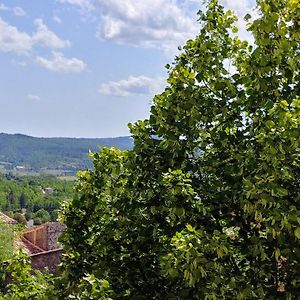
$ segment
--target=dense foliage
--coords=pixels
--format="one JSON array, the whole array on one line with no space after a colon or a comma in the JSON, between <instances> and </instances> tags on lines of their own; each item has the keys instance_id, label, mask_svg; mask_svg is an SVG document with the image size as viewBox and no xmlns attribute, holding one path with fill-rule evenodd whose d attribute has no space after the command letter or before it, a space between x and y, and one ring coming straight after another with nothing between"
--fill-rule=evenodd
<instances>
[{"instance_id":1,"label":"dense foliage","mask_svg":"<svg viewBox=\"0 0 300 300\"><path fill-rule=\"evenodd\" d=\"M18 228L12 226L4 223L0 221L0 262L5 261L12 257L13 253L14 245L14 240L17 235Z\"/></svg>"},{"instance_id":2,"label":"dense foliage","mask_svg":"<svg viewBox=\"0 0 300 300\"><path fill-rule=\"evenodd\" d=\"M0 260L0 300L63 300L67 299L86 300L112 300L113 293L110 288L109 283L105 280L99 280L92 275L87 274L81 279L76 288L71 294L66 295L63 290L62 279L47 272L40 272L31 268L29 258L26 254L19 252L11 259L4 262Z\"/></svg>"},{"instance_id":3,"label":"dense foliage","mask_svg":"<svg viewBox=\"0 0 300 300\"><path fill-rule=\"evenodd\" d=\"M68 227L65 237L67 256L64 265L67 280L66 293L74 290L87 272L99 280L108 280L117 299L256 299L295 298L300 292L300 202L299 184L300 66L300 3L296 0L257 0L258 18L250 23L251 16L247 14L248 28L254 38L253 46L239 39L235 25L236 18L215 0L210 0L205 13L200 12L201 31L196 38L187 42L169 70L168 85L163 93L155 97L149 119L129 125L134 139L134 149L130 151L107 149L93 155L95 169L81 173L76 196L65 209L64 220Z\"/></svg>"},{"instance_id":4,"label":"dense foliage","mask_svg":"<svg viewBox=\"0 0 300 300\"><path fill-rule=\"evenodd\" d=\"M112 148L93 154L94 169L80 173L76 196L65 206L63 219L68 227L64 239L66 253L60 278L37 274L33 276L24 256L18 257L1 271L4 277L7 270L14 274L10 285L2 285L1 291L6 299L151 299L298 299L300 291L300 197L299 189L300 149L299 145L300 107L299 91L300 87L300 5L298 0L257 0L259 17L250 23L251 16L247 14L248 28L254 38L254 44L250 45L236 36L235 18L231 12L225 12L217 0L209 0L205 13L199 12L201 27L199 35L193 40L188 41L169 69L168 85L163 93L155 97L149 119L129 125L135 142L133 150L123 151Z\"/></svg>"},{"instance_id":5,"label":"dense foliage","mask_svg":"<svg viewBox=\"0 0 300 300\"><path fill-rule=\"evenodd\" d=\"M20 252L7 262L1 262L0 267L1 284L0 285L0 300L13 300L11 299L19 300L26 300L30 299L43 300L56 300L55 282L55 278L50 274L46 273L42 273L38 271L33 272L30 265L28 256Z\"/></svg>"},{"instance_id":6,"label":"dense foliage","mask_svg":"<svg viewBox=\"0 0 300 300\"><path fill-rule=\"evenodd\" d=\"M40 224L49 221L56 221L57 219L58 211L63 201L71 198L73 194L73 190L74 182L63 180L53 176L22 176L0 175L0 210L22 223L25 221L23 215L24 213L27 220L32 219L34 220L35 224Z\"/></svg>"},{"instance_id":7,"label":"dense foliage","mask_svg":"<svg viewBox=\"0 0 300 300\"><path fill-rule=\"evenodd\" d=\"M25 171L49 172L52 171L73 173L81 169L91 168L92 164L87 155L88 150L99 151L99 146L109 147L113 146L119 149L132 149L132 140L128 137L104 138L96 138L92 139L82 138L39 138L18 134L13 135L9 134L0 133L0 166L4 167L9 170L17 166L25 167Z\"/></svg>"}]
</instances>

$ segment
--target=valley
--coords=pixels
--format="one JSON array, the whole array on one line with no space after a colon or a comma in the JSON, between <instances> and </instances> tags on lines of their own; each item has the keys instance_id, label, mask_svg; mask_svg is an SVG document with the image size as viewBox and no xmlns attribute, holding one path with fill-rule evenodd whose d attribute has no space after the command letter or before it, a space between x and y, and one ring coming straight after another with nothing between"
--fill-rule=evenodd
<instances>
[{"instance_id":1,"label":"valley","mask_svg":"<svg viewBox=\"0 0 300 300\"><path fill-rule=\"evenodd\" d=\"M105 138L40 138L19 134L12 134L0 133L0 173L10 173L14 175L32 175L45 174L59 176L74 176L78 170L83 170L92 168L92 162L88 156L89 151L97 152L101 150L101 147L114 147L123 150L132 148L133 142L131 138L127 136L123 137Z\"/></svg>"}]
</instances>

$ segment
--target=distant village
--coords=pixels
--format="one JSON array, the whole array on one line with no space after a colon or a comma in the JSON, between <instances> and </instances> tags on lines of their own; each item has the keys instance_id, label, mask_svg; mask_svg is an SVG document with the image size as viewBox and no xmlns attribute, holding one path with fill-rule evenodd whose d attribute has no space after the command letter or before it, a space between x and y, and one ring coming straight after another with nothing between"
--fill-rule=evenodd
<instances>
[{"instance_id":1,"label":"distant village","mask_svg":"<svg viewBox=\"0 0 300 300\"><path fill-rule=\"evenodd\" d=\"M58 176L74 176L76 173L76 166L71 166L71 168L69 169L58 169L42 168L38 170L34 170L25 166L26 165L15 165L11 163L3 161L0 161L0 173L5 174L10 173L13 175L35 175L44 174Z\"/></svg>"}]
</instances>

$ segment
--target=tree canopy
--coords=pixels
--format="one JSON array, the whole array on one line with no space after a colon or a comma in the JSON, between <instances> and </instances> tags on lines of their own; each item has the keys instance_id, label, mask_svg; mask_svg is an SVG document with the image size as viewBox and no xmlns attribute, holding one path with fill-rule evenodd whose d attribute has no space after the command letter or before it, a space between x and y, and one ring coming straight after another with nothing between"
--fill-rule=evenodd
<instances>
[{"instance_id":1,"label":"tree canopy","mask_svg":"<svg viewBox=\"0 0 300 300\"><path fill-rule=\"evenodd\" d=\"M25 221L24 218L20 217L19 213L25 209L26 213L25 215L28 220L33 219L36 224L49 221L57 221L57 214L62 202L72 197L73 193L74 182L48 175L32 176L14 176L10 174L2 175L0 173L0 210L4 212L13 218ZM51 192L47 192L47 188L50 189Z\"/></svg>"},{"instance_id":2,"label":"tree canopy","mask_svg":"<svg viewBox=\"0 0 300 300\"><path fill-rule=\"evenodd\" d=\"M131 124L130 128L134 141L134 150L126 151L108 149L92 154L95 169L80 173L77 194L65 208L63 220L68 227L64 239L66 254L64 266L67 283L66 293L76 290L77 285L88 273L98 280L109 281L114 299L272 299L282 296L289 300L300 294L300 202L299 183L300 65L300 6L297 0L257 0L258 18L253 20L247 14L248 28L254 40L251 44L239 38L236 25L237 18L219 4L217 0L209 0L205 12L199 12L200 32L194 39L188 41L172 65L168 65L169 76L165 90L154 98L149 119Z\"/></svg>"}]
</instances>

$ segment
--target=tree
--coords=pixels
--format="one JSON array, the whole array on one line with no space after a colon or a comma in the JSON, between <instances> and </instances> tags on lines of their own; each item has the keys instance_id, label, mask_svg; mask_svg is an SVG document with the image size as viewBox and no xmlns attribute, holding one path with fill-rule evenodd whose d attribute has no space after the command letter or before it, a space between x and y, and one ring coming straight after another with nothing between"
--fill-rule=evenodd
<instances>
[{"instance_id":1,"label":"tree","mask_svg":"<svg viewBox=\"0 0 300 300\"><path fill-rule=\"evenodd\" d=\"M16 200L15 195L12 189L9 189L9 191L7 193L6 201L5 210L10 211L8 210L13 210L17 209L17 204Z\"/></svg>"},{"instance_id":2,"label":"tree","mask_svg":"<svg viewBox=\"0 0 300 300\"><path fill-rule=\"evenodd\" d=\"M76 196L65 207L63 219L68 227L64 239L66 249L65 274L71 284L69 288L73 290L87 272L97 278L108 280L118 299L274 299L280 297L290 299L300 293L300 202L299 185L300 63L300 6L297 0L256 0L260 17L248 24L248 30L253 34L254 44L250 45L236 36L235 18L231 12L225 12L217 0L210 0L205 12L199 12L201 27L199 35L193 40L188 41L169 69L168 87L154 98L150 118L130 126L135 148L131 151L108 149L92 154L95 169L80 173Z\"/></svg>"},{"instance_id":3,"label":"tree","mask_svg":"<svg viewBox=\"0 0 300 300\"><path fill-rule=\"evenodd\" d=\"M27 225L27 221L23 214L18 212L17 211L14 215L14 219L19 223L23 225Z\"/></svg>"},{"instance_id":4,"label":"tree","mask_svg":"<svg viewBox=\"0 0 300 300\"><path fill-rule=\"evenodd\" d=\"M24 193L23 191L19 198L20 208L23 209L21 208L26 208L27 204L27 199Z\"/></svg>"},{"instance_id":5,"label":"tree","mask_svg":"<svg viewBox=\"0 0 300 300\"><path fill-rule=\"evenodd\" d=\"M34 215L34 219L35 223L39 224L43 223L51 221L50 220L50 214L44 209L39 209Z\"/></svg>"}]
</instances>

